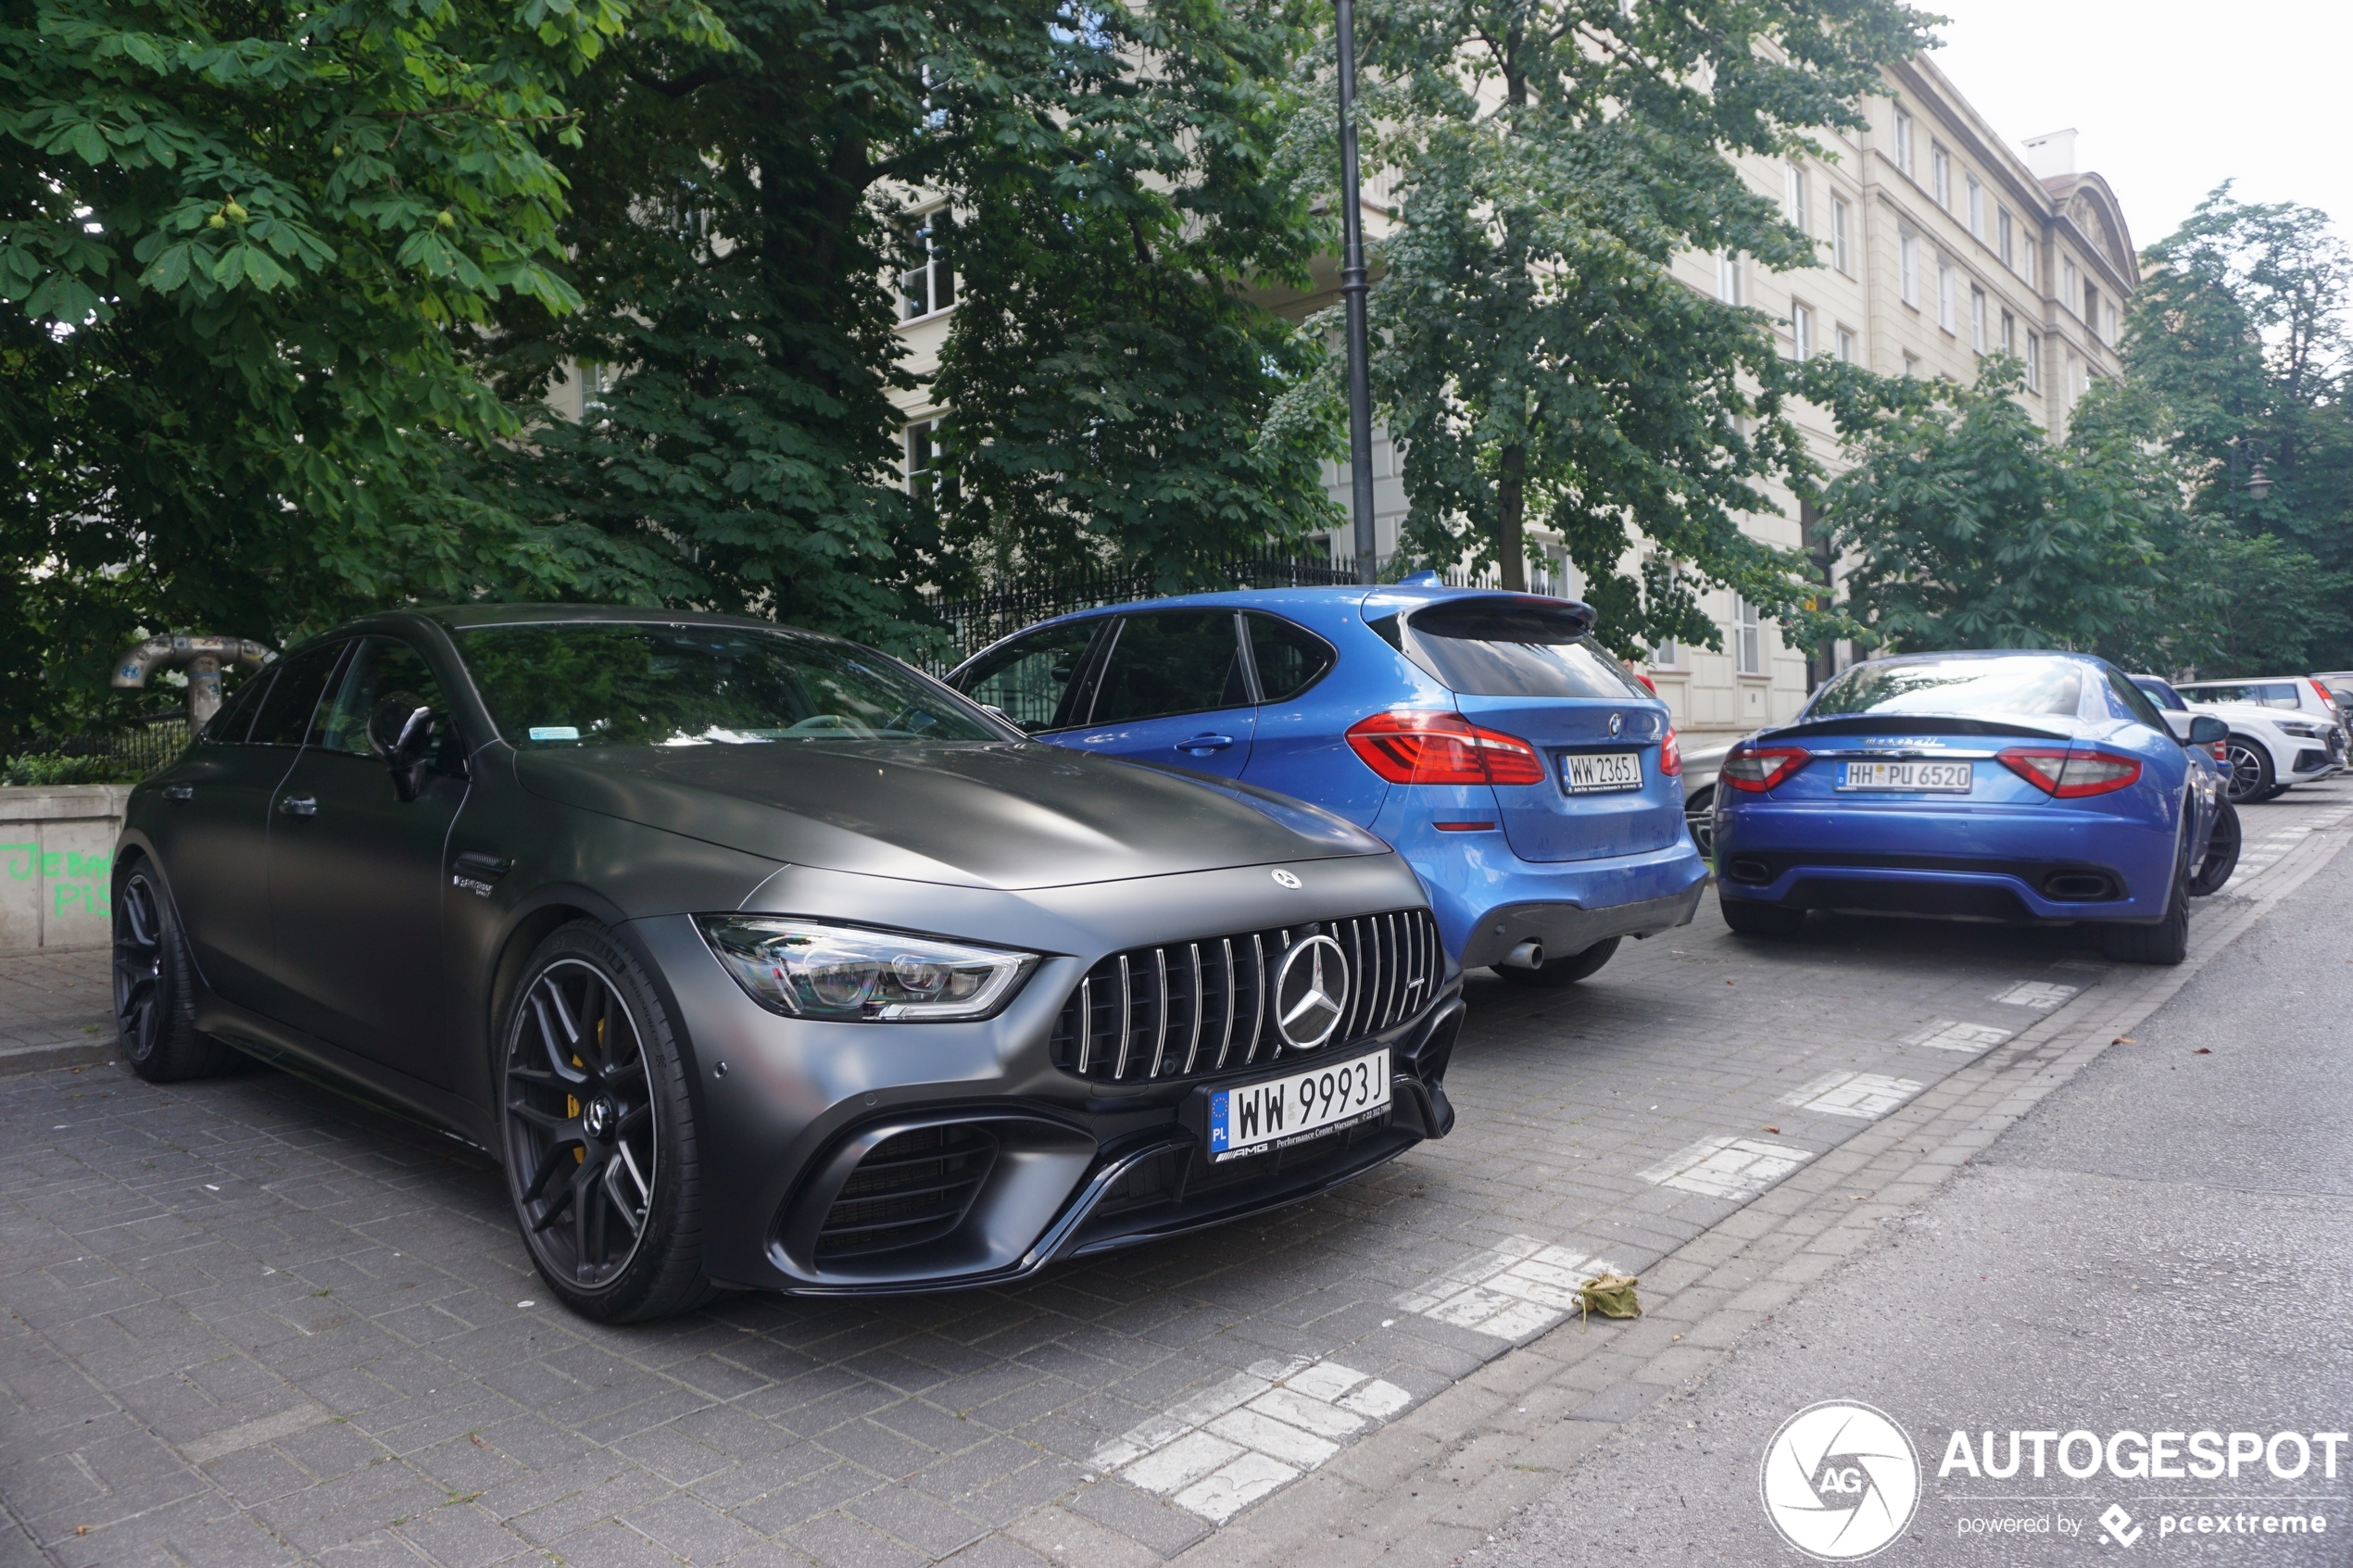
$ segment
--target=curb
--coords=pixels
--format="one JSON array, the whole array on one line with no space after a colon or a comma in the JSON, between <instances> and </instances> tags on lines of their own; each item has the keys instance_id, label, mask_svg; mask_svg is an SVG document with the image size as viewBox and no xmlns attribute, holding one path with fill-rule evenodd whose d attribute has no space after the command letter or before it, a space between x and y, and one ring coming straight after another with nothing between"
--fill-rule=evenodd
<instances>
[{"instance_id":1,"label":"curb","mask_svg":"<svg viewBox=\"0 0 2353 1568\"><path fill-rule=\"evenodd\" d=\"M85 1066L111 1060L119 1054L116 1041L111 1036L90 1040L66 1041L0 1047L0 1078L64 1068Z\"/></svg>"}]
</instances>

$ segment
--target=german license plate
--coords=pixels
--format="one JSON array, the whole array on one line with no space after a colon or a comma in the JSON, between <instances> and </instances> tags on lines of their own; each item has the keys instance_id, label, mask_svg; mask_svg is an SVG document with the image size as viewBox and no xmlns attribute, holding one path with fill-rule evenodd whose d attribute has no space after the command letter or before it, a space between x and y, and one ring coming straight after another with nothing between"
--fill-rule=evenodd
<instances>
[{"instance_id":1,"label":"german license plate","mask_svg":"<svg viewBox=\"0 0 2353 1568\"><path fill-rule=\"evenodd\" d=\"M1916 761L1842 763L1835 788L1849 790L1969 793L1973 784L1973 764L1966 762Z\"/></svg>"},{"instance_id":2,"label":"german license plate","mask_svg":"<svg viewBox=\"0 0 2353 1568\"><path fill-rule=\"evenodd\" d=\"M1210 1152L1213 1162L1280 1148L1336 1133L1385 1112L1390 1102L1390 1053L1385 1050L1281 1077L1214 1091L1211 1096L1208 1121Z\"/></svg>"},{"instance_id":3,"label":"german license plate","mask_svg":"<svg viewBox=\"0 0 2353 1568\"><path fill-rule=\"evenodd\" d=\"M1569 754L1563 759L1564 782L1569 793L1601 792L1641 788L1642 782L1640 753L1627 752L1607 754Z\"/></svg>"}]
</instances>

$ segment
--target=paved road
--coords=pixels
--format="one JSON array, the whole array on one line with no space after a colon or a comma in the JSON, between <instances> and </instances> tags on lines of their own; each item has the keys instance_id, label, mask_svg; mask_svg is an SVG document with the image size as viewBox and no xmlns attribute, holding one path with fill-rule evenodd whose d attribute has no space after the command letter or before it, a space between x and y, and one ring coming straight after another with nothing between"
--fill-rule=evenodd
<instances>
[{"instance_id":1,"label":"paved road","mask_svg":"<svg viewBox=\"0 0 2353 1568\"><path fill-rule=\"evenodd\" d=\"M1504 1541L1465 1561L1530 1567L1595 1560L1802 1562L1768 1527L1759 1473L1769 1439L1786 1417L1820 1400L1862 1400L1893 1417L1919 1449L1926 1475L1916 1515L1881 1562L1968 1564L2078 1562L2116 1546L2100 1516L2120 1507L2114 1531L2143 1554L2296 1564L2353 1563L2353 1441L2340 1436L2333 1479L2316 1444L2309 1470L2288 1477L2315 1433L2353 1431L2353 856L2309 881L2147 1021L1984 1152L1888 1244L1848 1263L1759 1329L1697 1391L1658 1404L1589 1459ZM1982 1470L1986 1431L1995 1434L1993 1465L2007 1468L2011 1432L2186 1433L2251 1434L2266 1451L2215 1479L2063 1475L2055 1450L2036 1481L2030 1439L2019 1475L1998 1480L1946 1461L1957 1428ZM1875 1500L1856 1497L1856 1531L1872 1529ZM2139 1445L2120 1444L2120 1468L2135 1470ZM2079 1471L2094 1458L2080 1442L2070 1454ZM1782 1496L1810 1508L1802 1482Z\"/></svg>"},{"instance_id":2,"label":"paved road","mask_svg":"<svg viewBox=\"0 0 2353 1568\"><path fill-rule=\"evenodd\" d=\"M2072 935L1899 922L1823 922L1800 943L1734 942L1710 910L1690 930L1628 948L1595 981L1567 995L1531 996L1481 977L1451 1079L1462 1129L1366 1180L1268 1220L1067 1268L1020 1289L858 1305L733 1298L703 1316L646 1329L600 1331L539 1302L494 1171L478 1157L273 1073L157 1091L109 1066L0 1080L1 1498L24 1534L0 1527L0 1565L199 1562L1151 1562L1282 1518L1292 1486L1412 1429L1423 1405L1561 1323L1564 1286L1601 1263L1644 1271L2013 1035L2095 998L2115 972ZM2302 790L2251 815L2250 872L2353 813L2353 785ZM103 963L6 969L16 987L86 987ZM1643 1401L1604 1388L1578 1416L1586 1424L1632 1416Z\"/></svg>"}]
</instances>

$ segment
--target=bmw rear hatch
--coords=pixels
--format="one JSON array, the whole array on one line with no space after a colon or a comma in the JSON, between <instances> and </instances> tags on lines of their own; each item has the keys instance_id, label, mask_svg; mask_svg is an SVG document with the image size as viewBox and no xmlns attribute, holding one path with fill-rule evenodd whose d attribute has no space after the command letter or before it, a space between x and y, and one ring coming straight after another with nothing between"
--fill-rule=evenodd
<instances>
[{"instance_id":1,"label":"bmw rear hatch","mask_svg":"<svg viewBox=\"0 0 2353 1568\"><path fill-rule=\"evenodd\" d=\"M1522 782L1493 784L1499 817L1511 850L1524 861L1553 862L1614 857L1668 848L1685 834L1680 777L1663 769L1671 725L1666 706L1633 681L1591 633L1594 613L1582 604L1530 596L1498 594L1446 598L1367 622L1454 695L1458 710L1472 725L1523 743L1534 759Z\"/></svg>"}]
</instances>

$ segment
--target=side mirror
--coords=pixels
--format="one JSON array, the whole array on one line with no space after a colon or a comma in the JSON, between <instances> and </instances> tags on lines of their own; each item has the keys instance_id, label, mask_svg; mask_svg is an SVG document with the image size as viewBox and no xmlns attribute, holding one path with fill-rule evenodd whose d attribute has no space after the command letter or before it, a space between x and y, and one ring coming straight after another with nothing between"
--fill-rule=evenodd
<instances>
[{"instance_id":1,"label":"side mirror","mask_svg":"<svg viewBox=\"0 0 2353 1568\"><path fill-rule=\"evenodd\" d=\"M384 695L371 710L367 732L371 749L390 770L398 797L403 802L415 799L422 787L423 771L434 738L435 710L415 693L396 691Z\"/></svg>"},{"instance_id":2,"label":"side mirror","mask_svg":"<svg viewBox=\"0 0 2353 1568\"><path fill-rule=\"evenodd\" d=\"M2193 716L2188 726L2187 744L2194 746L2210 746L2227 741L2229 734L2227 722L2208 713Z\"/></svg>"}]
</instances>

